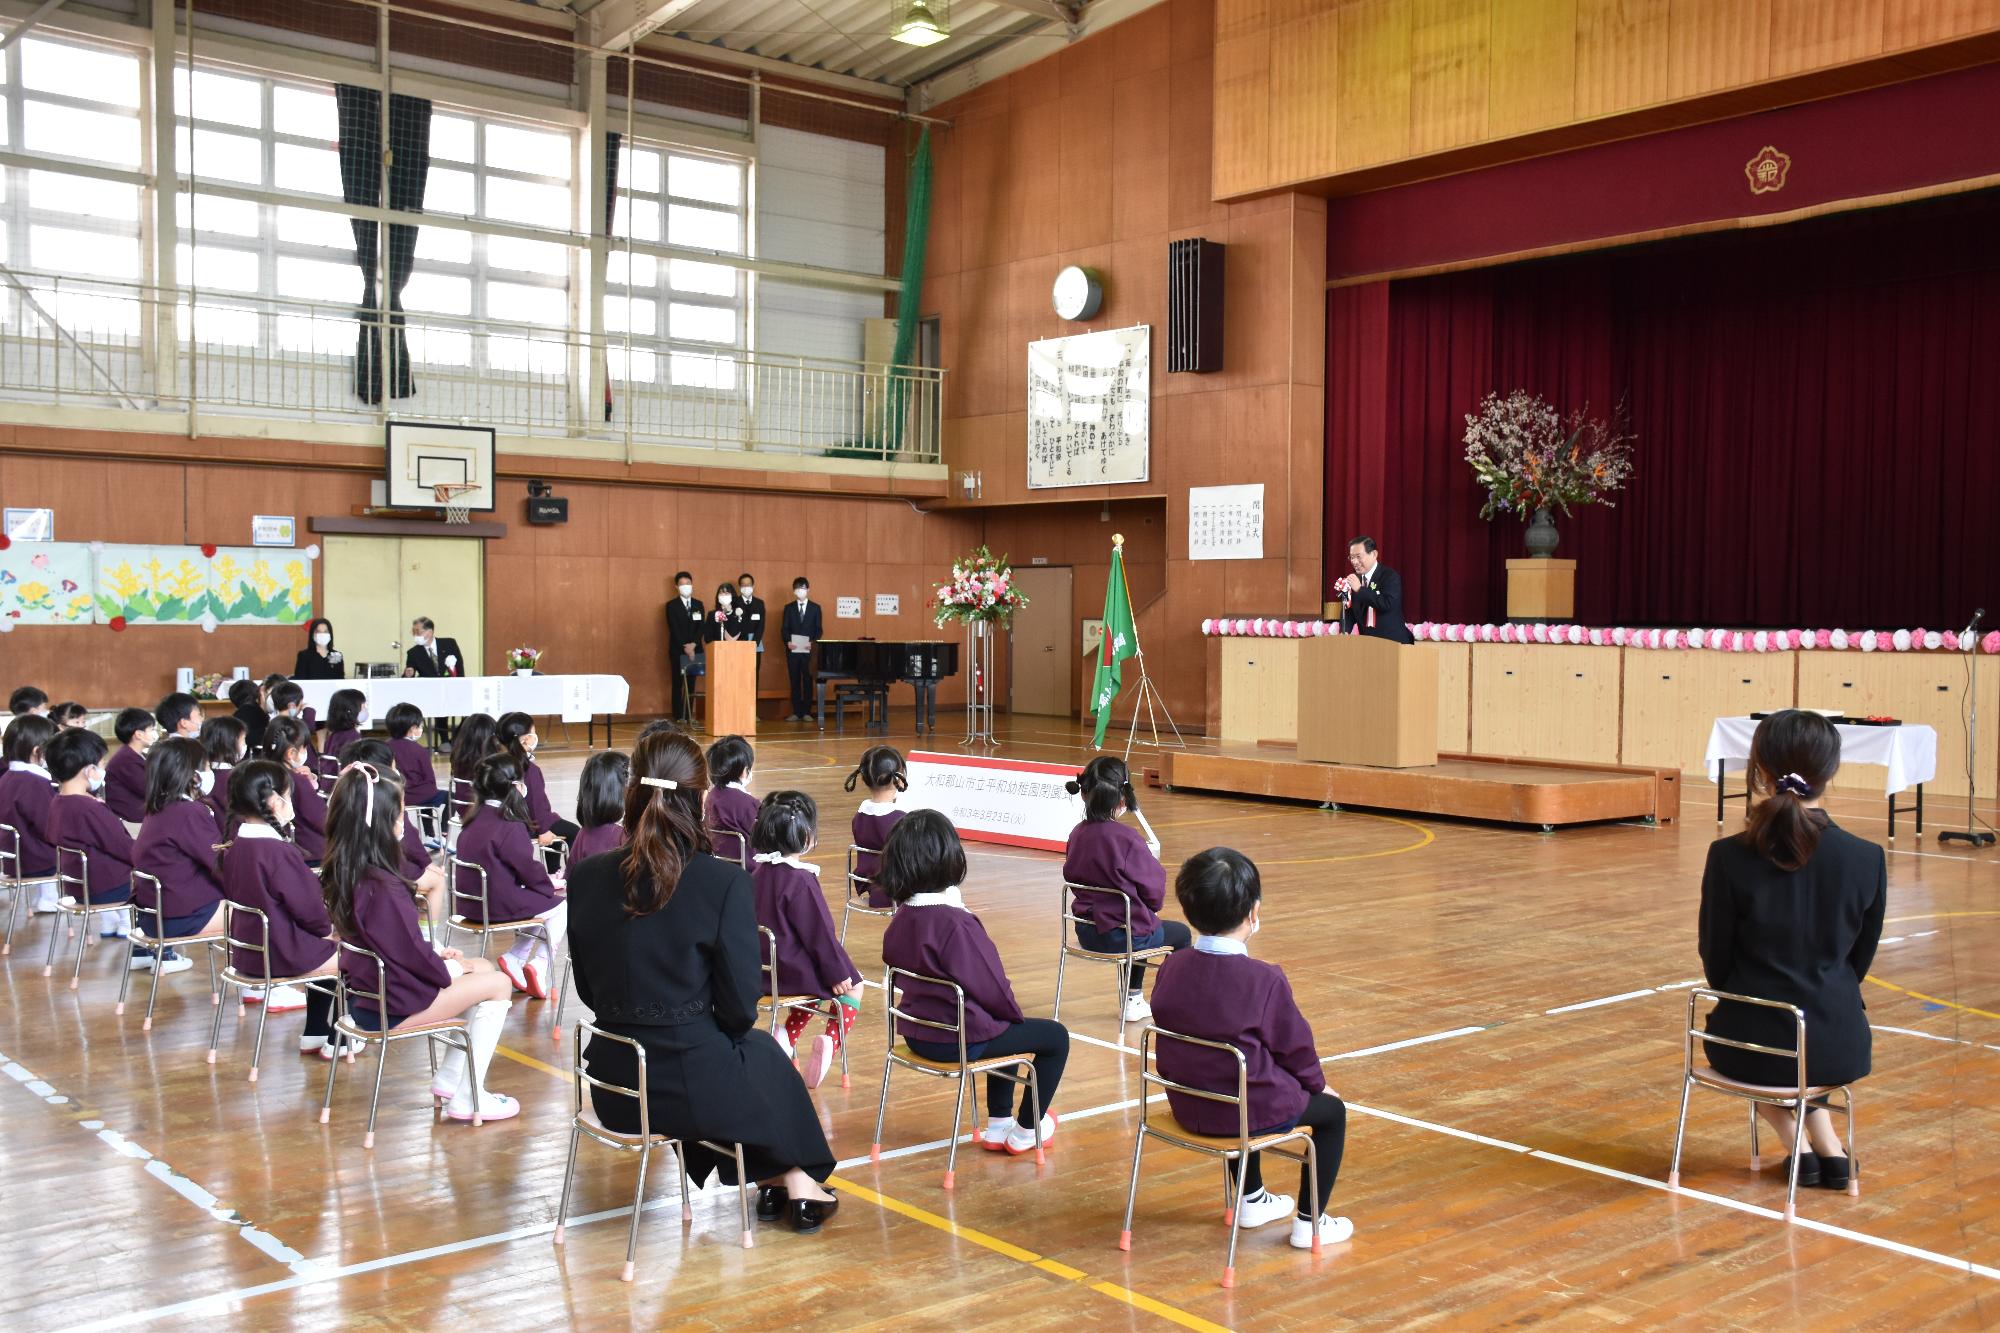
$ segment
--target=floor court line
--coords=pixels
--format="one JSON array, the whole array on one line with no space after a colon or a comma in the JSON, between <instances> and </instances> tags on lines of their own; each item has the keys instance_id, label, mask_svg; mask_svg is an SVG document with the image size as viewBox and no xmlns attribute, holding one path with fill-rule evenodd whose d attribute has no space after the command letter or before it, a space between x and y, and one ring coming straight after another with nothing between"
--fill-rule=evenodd
<instances>
[{"instance_id":1,"label":"floor court line","mask_svg":"<svg viewBox=\"0 0 2000 1333\"><path fill-rule=\"evenodd\" d=\"M1562 1014L1601 1007L1653 994L1655 990L1649 987L1618 994L1552 1008L1543 1011L1545 1016Z\"/></svg>"}]
</instances>

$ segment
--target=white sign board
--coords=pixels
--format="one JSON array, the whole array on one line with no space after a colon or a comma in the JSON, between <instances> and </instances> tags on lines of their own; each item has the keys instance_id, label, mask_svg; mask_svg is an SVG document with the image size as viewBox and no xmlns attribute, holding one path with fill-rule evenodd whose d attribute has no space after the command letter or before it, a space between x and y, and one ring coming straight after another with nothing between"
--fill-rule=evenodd
<instances>
[{"instance_id":1,"label":"white sign board","mask_svg":"<svg viewBox=\"0 0 2000 1333\"><path fill-rule=\"evenodd\" d=\"M1189 560L1260 559L1264 554L1264 484L1248 484L1190 488L1188 494Z\"/></svg>"},{"instance_id":2,"label":"white sign board","mask_svg":"<svg viewBox=\"0 0 2000 1333\"><path fill-rule=\"evenodd\" d=\"M862 608L861 599L857 596L850 597L845 596L836 598L836 619L859 619L862 615Z\"/></svg>"},{"instance_id":3,"label":"white sign board","mask_svg":"<svg viewBox=\"0 0 2000 1333\"><path fill-rule=\"evenodd\" d=\"M900 602L899 594L890 594L876 593L875 598L875 613L879 616L894 616L899 615Z\"/></svg>"},{"instance_id":4,"label":"white sign board","mask_svg":"<svg viewBox=\"0 0 2000 1333\"><path fill-rule=\"evenodd\" d=\"M1149 475L1150 387L1150 326L1137 326L1033 342L1028 347L1027 461L1029 487L1040 488L1146 481Z\"/></svg>"},{"instance_id":5,"label":"white sign board","mask_svg":"<svg viewBox=\"0 0 2000 1333\"><path fill-rule=\"evenodd\" d=\"M912 752L907 757L909 788L898 803L910 809L935 809L949 817L963 839L1063 852L1070 832L1083 816L1082 800L1066 791L1064 784L1076 776L1076 766L1008 760L970 755Z\"/></svg>"},{"instance_id":6,"label":"white sign board","mask_svg":"<svg viewBox=\"0 0 2000 1333\"><path fill-rule=\"evenodd\" d=\"M294 516L257 515L253 517L252 546L268 546L289 547L295 545L296 525Z\"/></svg>"}]
</instances>

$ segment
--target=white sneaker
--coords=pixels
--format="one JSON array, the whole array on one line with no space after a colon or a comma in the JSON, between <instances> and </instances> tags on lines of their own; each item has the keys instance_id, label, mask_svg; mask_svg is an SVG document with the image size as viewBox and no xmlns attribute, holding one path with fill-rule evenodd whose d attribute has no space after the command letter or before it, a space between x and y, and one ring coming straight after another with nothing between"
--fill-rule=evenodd
<instances>
[{"instance_id":1,"label":"white sneaker","mask_svg":"<svg viewBox=\"0 0 2000 1333\"><path fill-rule=\"evenodd\" d=\"M188 970L193 966L192 959L179 953L171 953L157 963L158 972L162 975L171 975ZM135 971L150 971L156 968L156 959L152 954L147 953L132 956L127 969Z\"/></svg>"},{"instance_id":2,"label":"white sneaker","mask_svg":"<svg viewBox=\"0 0 2000 1333\"><path fill-rule=\"evenodd\" d=\"M813 1042L802 1068L803 1080L809 1088L817 1088L829 1073L835 1052L835 1043L830 1036L821 1033Z\"/></svg>"},{"instance_id":3,"label":"white sneaker","mask_svg":"<svg viewBox=\"0 0 2000 1333\"><path fill-rule=\"evenodd\" d=\"M516 991L526 993L529 989L521 963L510 955L503 954L496 962L496 968L506 976Z\"/></svg>"},{"instance_id":4,"label":"white sneaker","mask_svg":"<svg viewBox=\"0 0 2000 1333\"><path fill-rule=\"evenodd\" d=\"M277 985L264 992L250 991L244 997L247 1003L264 1003L272 1014L290 1012L305 1009L307 1001L305 993L298 988L288 985Z\"/></svg>"},{"instance_id":5,"label":"white sneaker","mask_svg":"<svg viewBox=\"0 0 2000 1333\"><path fill-rule=\"evenodd\" d=\"M1356 1229L1348 1218L1322 1214L1318 1220L1318 1239L1322 1245L1343 1243L1351 1239ZM1313 1225L1302 1219L1295 1217L1290 1236L1290 1243L1293 1248L1311 1249L1313 1245Z\"/></svg>"},{"instance_id":6,"label":"white sneaker","mask_svg":"<svg viewBox=\"0 0 2000 1333\"><path fill-rule=\"evenodd\" d=\"M1135 991L1128 994L1124 1005L1123 1016L1126 1023L1144 1023L1152 1018L1152 1010L1142 992Z\"/></svg>"},{"instance_id":7,"label":"white sneaker","mask_svg":"<svg viewBox=\"0 0 2000 1333\"><path fill-rule=\"evenodd\" d=\"M1295 1214L1295 1199L1291 1196L1276 1194L1266 1189L1243 1200L1238 1209L1238 1224L1245 1229L1260 1227Z\"/></svg>"},{"instance_id":8,"label":"white sneaker","mask_svg":"<svg viewBox=\"0 0 2000 1333\"><path fill-rule=\"evenodd\" d=\"M796 1058L796 1050L792 1038L782 1027L774 1035L775 1039L788 1060Z\"/></svg>"},{"instance_id":9,"label":"white sneaker","mask_svg":"<svg viewBox=\"0 0 2000 1333\"><path fill-rule=\"evenodd\" d=\"M362 1039L337 1034L330 1038L320 1039L322 1043L317 1051L323 1060L331 1061L347 1054L359 1055L365 1048L366 1042Z\"/></svg>"},{"instance_id":10,"label":"white sneaker","mask_svg":"<svg viewBox=\"0 0 2000 1333\"><path fill-rule=\"evenodd\" d=\"M1004 1149L1011 1155L1021 1155L1034 1151L1037 1146L1034 1128L1022 1125L1018 1123L1008 1132ZM1056 1131L1057 1118L1052 1112L1043 1116L1041 1124L1041 1144L1045 1147L1051 1144Z\"/></svg>"},{"instance_id":11,"label":"white sneaker","mask_svg":"<svg viewBox=\"0 0 2000 1333\"><path fill-rule=\"evenodd\" d=\"M538 957L532 957L522 968L522 987L530 997L539 1000L546 1000L551 996L544 965Z\"/></svg>"},{"instance_id":12,"label":"white sneaker","mask_svg":"<svg viewBox=\"0 0 2000 1333\"><path fill-rule=\"evenodd\" d=\"M329 1044L329 1038L322 1036L301 1036L298 1047L299 1053L304 1054L320 1053Z\"/></svg>"},{"instance_id":13,"label":"white sneaker","mask_svg":"<svg viewBox=\"0 0 2000 1333\"><path fill-rule=\"evenodd\" d=\"M47 897L38 900L33 910L35 915L54 914L58 911L58 899L54 897Z\"/></svg>"},{"instance_id":14,"label":"white sneaker","mask_svg":"<svg viewBox=\"0 0 2000 1333\"><path fill-rule=\"evenodd\" d=\"M510 1119L520 1115L520 1103L512 1097L487 1090L482 1095L479 1102L479 1113L482 1123ZM461 1121L470 1121L473 1115L471 1099L467 1098L462 1103L455 1098L445 1109L446 1118Z\"/></svg>"}]
</instances>

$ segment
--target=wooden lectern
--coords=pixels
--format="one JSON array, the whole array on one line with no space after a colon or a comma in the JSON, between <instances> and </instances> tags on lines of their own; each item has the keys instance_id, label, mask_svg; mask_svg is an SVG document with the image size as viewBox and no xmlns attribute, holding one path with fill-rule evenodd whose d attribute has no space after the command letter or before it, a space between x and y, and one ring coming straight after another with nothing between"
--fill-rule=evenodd
<instances>
[{"instance_id":1,"label":"wooden lectern","mask_svg":"<svg viewBox=\"0 0 2000 1333\"><path fill-rule=\"evenodd\" d=\"M753 641L714 641L706 646L709 699L709 728L712 735L755 735L757 718L756 645Z\"/></svg>"},{"instance_id":2,"label":"wooden lectern","mask_svg":"<svg viewBox=\"0 0 2000 1333\"><path fill-rule=\"evenodd\" d=\"M1430 766L1437 763L1438 655L1376 637L1345 634L1305 640L1299 644L1298 677L1297 754L1303 760L1395 768Z\"/></svg>"}]
</instances>

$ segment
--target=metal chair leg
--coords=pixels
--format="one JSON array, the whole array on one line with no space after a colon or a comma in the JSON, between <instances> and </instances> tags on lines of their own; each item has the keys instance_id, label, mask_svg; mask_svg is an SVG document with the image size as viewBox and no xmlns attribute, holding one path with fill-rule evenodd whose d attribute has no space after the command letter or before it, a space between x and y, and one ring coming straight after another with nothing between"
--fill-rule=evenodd
<instances>
[{"instance_id":1,"label":"metal chair leg","mask_svg":"<svg viewBox=\"0 0 2000 1333\"><path fill-rule=\"evenodd\" d=\"M628 1248L626 1260L621 1275L621 1280L631 1282L634 1277L637 1243L649 1163L651 1142L649 1138L641 1144L639 1168L628 1232Z\"/></svg>"},{"instance_id":2,"label":"metal chair leg","mask_svg":"<svg viewBox=\"0 0 2000 1333\"><path fill-rule=\"evenodd\" d=\"M742 1145L739 1141L733 1145L738 1178L739 1210L742 1233L742 1245L744 1249L754 1248L754 1237L750 1221L749 1186Z\"/></svg>"},{"instance_id":3,"label":"metal chair leg","mask_svg":"<svg viewBox=\"0 0 2000 1333\"><path fill-rule=\"evenodd\" d=\"M891 1056L885 1052L881 1087L878 1103L878 1113L871 1145L870 1157L872 1161L880 1161L882 1132L893 1064Z\"/></svg>"},{"instance_id":4,"label":"metal chair leg","mask_svg":"<svg viewBox=\"0 0 2000 1333\"><path fill-rule=\"evenodd\" d=\"M206 1055L206 1062L210 1065L216 1064L218 1055L220 1030L222 1022L222 1009L220 1005L214 1005L211 1027L211 1036Z\"/></svg>"},{"instance_id":5,"label":"metal chair leg","mask_svg":"<svg viewBox=\"0 0 2000 1333\"><path fill-rule=\"evenodd\" d=\"M328 1068L322 1106L319 1119L322 1124L328 1123L333 1096L335 1075L341 1062L338 1058L327 1061ZM345 1037L336 1024L331 1039L345 1041ZM378 1060L386 1053L386 1049L378 1054ZM339 1007L336 1003L336 1013Z\"/></svg>"},{"instance_id":6,"label":"metal chair leg","mask_svg":"<svg viewBox=\"0 0 2000 1333\"><path fill-rule=\"evenodd\" d=\"M1692 1084L1684 1075L1682 1095L1668 1182L1669 1188L1678 1188L1685 1127Z\"/></svg>"},{"instance_id":7,"label":"metal chair leg","mask_svg":"<svg viewBox=\"0 0 2000 1333\"><path fill-rule=\"evenodd\" d=\"M1321 1252L1322 1246L1319 1229L1319 1222L1322 1211L1318 1201L1316 1144L1314 1140L1309 1134L1305 1141L1308 1177L1309 1199L1300 1201L1309 1205L1312 1230L1311 1252L1317 1257Z\"/></svg>"},{"instance_id":8,"label":"metal chair leg","mask_svg":"<svg viewBox=\"0 0 2000 1333\"><path fill-rule=\"evenodd\" d=\"M554 1244L560 1246L564 1244L566 1223L573 1186L577 1154L581 1131L573 1121L568 1147L563 1185L559 1199L558 1212L552 1239Z\"/></svg>"},{"instance_id":9,"label":"metal chair leg","mask_svg":"<svg viewBox=\"0 0 2000 1333\"><path fill-rule=\"evenodd\" d=\"M57 928L52 928L49 940L49 945L42 974L45 978L51 976L59 944L62 938L62 931ZM61 920L60 912L57 919Z\"/></svg>"},{"instance_id":10,"label":"metal chair leg","mask_svg":"<svg viewBox=\"0 0 2000 1333\"><path fill-rule=\"evenodd\" d=\"M1119 1248L1124 1251L1131 1251L1132 1223L1136 1201L1144 1139L1146 1135L1142 1113L1142 1123L1135 1137L1123 1225L1120 1235Z\"/></svg>"},{"instance_id":11,"label":"metal chair leg","mask_svg":"<svg viewBox=\"0 0 2000 1333\"><path fill-rule=\"evenodd\" d=\"M1234 1261L1239 1236L1241 1208L1247 1176L1247 1162L1236 1173L1230 1212L1230 1231L1226 1261L1221 1284L1224 1288L1233 1288L1235 1284L1235 1268Z\"/></svg>"},{"instance_id":12,"label":"metal chair leg","mask_svg":"<svg viewBox=\"0 0 2000 1333\"><path fill-rule=\"evenodd\" d=\"M381 1088L386 1069L387 1058L391 1043L385 1039L382 1043L377 1058L377 1070L373 1083L370 1106L364 1140L364 1149L371 1149L374 1145L375 1131Z\"/></svg>"},{"instance_id":13,"label":"metal chair leg","mask_svg":"<svg viewBox=\"0 0 2000 1333\"><path fill-rule=\"evenodd\" d=\"M1065 940L1059 950L1058 972L1056 980L1054 1002L1052 1010L1052 1018L1059 1020L1060 1014L1060 1005L1063 993L1064 981L1064 975L1068 953L1067 945Z\"/></svg>"},{"instance_id":14,"label":"metal chair leg","mask_svg":"<svg viewBox=\"0 0 2000 1333\"><path fill-rule=\"evenodd\" d=\"M962 1124L964 1105L969 1080L959 1076L955 1079L954 1100L954 1118L949 1142L947 1166L942 1183L942 1188L949 1191L955 1188L955 1160Z\"/></svg>"},{"instance_id":15,"label":"metal chair leg","mask_svg":"<svg viewBox=\"0 0 2000 1333\"><path fill-rule=\"evenodd\" d=\"M693 1217L684 1144L676 1139L673 1143L682 1202L682 1221L684 1226L691 1224Z\"/></svg>"},{"instance_id":16,"label":"metal chair leg","mask_svg":"<svg viewBox=\"0 0 2000 1333\"><path fill-rule=\"evenodd\" d=\"M1128 959L1117 963L1118 979L1117 1001L1118 1009L1118 1025L1115 1041L1122 1049L1126 1024L1126 1013L1127 1003L1130 992L1129 987L1130 976Z\"/></svg>"},{"instance_id":17,"label":"metal chair leg","mask_svg":"<svg viewBox=\"0 0 2000 1333\"><path fill-rule=\"evenodd\" d=\"M69 988L73 991L79 989L81 969L89 934L87 929L79 934L76 956ZM86 916L85 923L87 928L90 919Z\"/></svg>"},{"instance_id":18,"label":"metal chair leg","mask_svg":"<svg viewBox=\"0 0 2000 1333\"><path fill-rule=\"evenodd\" d=\"M1789 1223L1795 1220L1795 1206L1799 1167L1799 1153L1805 1138L1806 1105L1802 1099L1794 1108L1795 1122L1788 1175L1788 1188L1784 1219Z\"/></svg>"},{"instance_id":19,"label":"metal chair leg","mask_svg":"<svg viewBox=\"0 0 2000 1333\"><path fill-rule=\"evenodd\" d=\"M267 988L261 1005L253 1047L253 1052L248 1081L254 1083L258 1081L262 1047L264 1042L271 1003L270 988ZM218 1016L221 1011L218 1004L217 1009Z\"/></svg>"},{"instance_id":20,"label":"metal chair leg","mask_svg":"<svg viewBox=\"0 0 2000 1333\"><path fill-rule=\"evenodd\" d=\"M1752 1172L1761 1171L1760 1130L1756 1103L1748 1103L1750 1136L1751 1140L1751 1168Z\"/></svg>"},{"instance_id":21,"label":"metal chair leg","mask_svg":"<svg viewBox=\"0 0 2000 1333\"><path fill-rule=\"evenodd\" d=\"M1844 1087L1844 1118L1845 1140L1849 1164L1849 1179L1848 1194L1852 1197L1860 1197L1860 1178L1859 1165L1854 1146L1854 1104L1852 1086Z\"/></svg>"}]
</instances>

